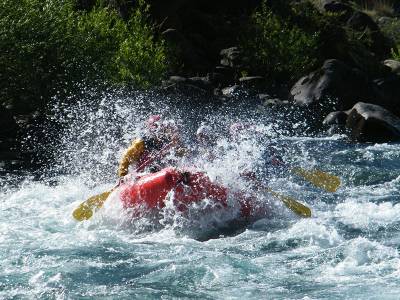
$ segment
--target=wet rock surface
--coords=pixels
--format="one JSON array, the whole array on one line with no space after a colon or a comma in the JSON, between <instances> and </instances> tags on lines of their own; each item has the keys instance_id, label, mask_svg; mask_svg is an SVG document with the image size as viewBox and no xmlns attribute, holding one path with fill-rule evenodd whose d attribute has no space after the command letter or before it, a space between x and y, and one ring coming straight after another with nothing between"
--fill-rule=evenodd
<instances>
[{"instance_id":1,"label":"wet rock surface","mask_svg":"<svg viewBox=\"0 0 400 300\"><path fill-rule=\"evenodd\" d=\"M366 100L371 98L372 92L368 79L360 70L350 67L341 61L333 59L325 61L322 68L300 79L291 89L289 97L295 105L303 107L314 108L327 112L337 109L341 110L348 109L361 100Z\"/></svg>"},{"instance_id":2,"label":"wet rock surface","mask_svg":"<svg viewBox=\"0 0 400 300\"><path fill-rule=\"evenodd\" d=\"M349 111L345 126L349 129L351 139L361 142L385 142L400 141L400 118L396 116L389 111L380 106L368 103L359 102Z\"/></svg>"}]
</instances>

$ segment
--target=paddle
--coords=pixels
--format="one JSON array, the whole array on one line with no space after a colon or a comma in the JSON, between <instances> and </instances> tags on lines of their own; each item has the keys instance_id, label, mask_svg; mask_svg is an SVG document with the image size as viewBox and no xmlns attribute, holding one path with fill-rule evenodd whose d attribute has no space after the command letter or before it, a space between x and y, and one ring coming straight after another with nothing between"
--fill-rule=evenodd
<instances>
[{"instance_id":1,"label":"paddle","mask_svg":"<svg viewBox=\"0 0 400 300\"><path fill-rule=\"evenodd\" d=\"M94 212L94 210L101 208L104 203L107 199L108 197L116 187L115 187L110 190L97 195L93 196L89 198L81 204L80 203L79 207L74 210L72 215L77 221L81 221L90 219L92 216Z\"/></svg>"},{"instance_id":2,"label":"paddle","mask_svg":"<svg viewBox=\"0 0 400 300\"><path fill-rule=\"evenodd\" d=\"M79 221L87 220L91 218L95 210L97 210L101 208L108 197L119 185L118 184L110 190L97 195L92 196L82 203L74 210L72 214L75 219ZM136 168L135 172L141 171L147 166L162 155L164 155L176 142L174 141L164 146L156 155L151 157Z\"/></svg>"},{"instance_id":3,"label":"paddle","mask_svg":"<svg viewBox=\"0 0 400 300\"><path fill-rule=\"evenodd\" d=\"M325 190L329 192L336 192L339 187L341 183L340 178L336 176L323 171L318 169L312 170L308 170L298 167L291 168L282 161L276 158L276 164L283 166L290 170L290 172L301 177L316 186Z\"/></svg>"},{"instance_id":4,"label":"paddle","mask_svg":"<svg viewBox=\"0 0 400 300\"><path fill-rule=\"evenodd\" d=\"M318 187L324 189L329 192L336 192L339 187L341 183L340 178L336 176L322 171L317 169L315 170L311 170L311 171L303 169L299 167L295 167L290 170L292 173L297 175L308 181Z\"/></svg>"},{"instance_id":5,"label":"paddle","mask_svg":"<svg viewBox=\"0 0 400 300\"><path fill-rule=\"evenodd\" d=\"M311 209L297 201L293 198L288 196L283 195L274 191L270 188L266 187L264 187L264 191L265 190L280 200L290 209L295 213L303 217L311 217Z\"/></svg>"},{"instance_id":6,"label":"paddle","mask_svg":"<svg viewBox=\"0 0 400 300\"><path fill-rule=\"evenodd\" d=\"M257 178L254 173L251 173L247 178L254 182L256 186L260 187L265 191L271 194L275 197L282 201L285 205L295 213L303 217L311 217L311 209L296 200L292 197L286 196L274 191Z\"/></svg>"}]
</instances>

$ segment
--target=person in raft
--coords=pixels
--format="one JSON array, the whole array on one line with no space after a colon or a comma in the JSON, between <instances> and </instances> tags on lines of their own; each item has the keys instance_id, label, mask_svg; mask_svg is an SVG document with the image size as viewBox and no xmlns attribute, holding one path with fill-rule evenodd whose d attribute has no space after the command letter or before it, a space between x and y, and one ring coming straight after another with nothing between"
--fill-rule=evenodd
<instances>
[{"instance_id":1,"label":"person in raft","mask_svg":"<svg viewBox=\"0 0 400 300\"><path fill-rule=\"evenodd\" d=\"M215 160L217 156L217 136L209 125L203 122L196 131L195 135L197 146L196 156L200 159L204 160L207 162L211 162Z\"/></svg>"},{"instance_id":2,"label":"person in raft","mask_svg":"<svg viewBox=\"0 0 400 300\"><path fill-rule=\"evenodd\" d=\"M179 136L179 131L177 126L173 120L163 120L160 115L154 115L149 117L145 124L146 128L146 132L142 137L135 139L125 151L118 167L118 176L122 177L128 174L129 168L131 165L136 172L140 172L147 171L152 173L160 170L168 164L164 158L174 150L178 155L181 148L181 144Z\"/></svg>"}]
</instances>

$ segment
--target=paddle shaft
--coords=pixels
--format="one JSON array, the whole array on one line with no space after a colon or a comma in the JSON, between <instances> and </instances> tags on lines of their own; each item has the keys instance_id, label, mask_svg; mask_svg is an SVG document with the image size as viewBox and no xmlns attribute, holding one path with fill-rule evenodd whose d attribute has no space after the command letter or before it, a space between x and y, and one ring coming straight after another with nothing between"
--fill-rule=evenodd
<instances>
[{"instance_id":1,"label":"paddle shaft","mask_svg":"<svg viewBox=\"0 0 400 300\"><path fill-rule=\"evenodd\" d=\"M267 186L255 177L250 178L267 192L271 194L275 197L281 201L290 209L295 213L300 216L303 217L311 217L311 209L299 202L295 199L291 197L276 192Z\"/></svg>"}]
</instances>

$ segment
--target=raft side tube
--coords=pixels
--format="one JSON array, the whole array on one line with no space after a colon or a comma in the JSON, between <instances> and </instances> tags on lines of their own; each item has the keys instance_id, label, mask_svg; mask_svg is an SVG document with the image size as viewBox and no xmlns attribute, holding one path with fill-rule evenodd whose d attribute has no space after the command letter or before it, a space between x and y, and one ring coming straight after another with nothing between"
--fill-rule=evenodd
<instances>
[{"instance_id":1,"label":"raft side tube","mask_svg":"<svg viewBox=\"0 0 400 300\"><path fill-rule=\"evenodd\" d=\"M166 168L158 172L146 175L145 175L134 182L122 187L120 198L125 208L133 207L139 205L144 204L149 208L161 208L165 206L164 201L168 193L182 181L182 174L173 168Z\"/></svg>"}]
</instances>

